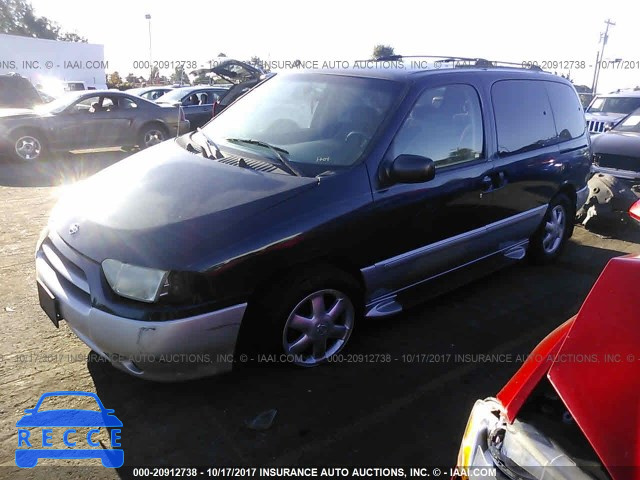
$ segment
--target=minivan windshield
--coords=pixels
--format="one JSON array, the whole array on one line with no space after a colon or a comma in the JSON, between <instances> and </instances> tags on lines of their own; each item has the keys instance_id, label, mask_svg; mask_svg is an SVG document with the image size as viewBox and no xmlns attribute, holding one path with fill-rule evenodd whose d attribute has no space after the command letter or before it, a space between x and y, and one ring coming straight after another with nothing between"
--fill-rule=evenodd
<instances>
[{"instance_id":1,"label":"minivan windshield","mask_svg":"<svg viewBox=\"0 0 640 480\"><path fill-rule=\"evenodd\" d=\"M388 80L341 75L317 73L278 74L251 91L216 117L203 128L204 132L224 149L224 143L234 148L240 147L270 158L274 155L273 147L286 154L286 159L297 171L306 176L313 176L326 171L335 171L354 165L361 156L402 90L402 84ZM259 144L268 144L270 148L264 148Z\"/></svg>"}]
</instances>

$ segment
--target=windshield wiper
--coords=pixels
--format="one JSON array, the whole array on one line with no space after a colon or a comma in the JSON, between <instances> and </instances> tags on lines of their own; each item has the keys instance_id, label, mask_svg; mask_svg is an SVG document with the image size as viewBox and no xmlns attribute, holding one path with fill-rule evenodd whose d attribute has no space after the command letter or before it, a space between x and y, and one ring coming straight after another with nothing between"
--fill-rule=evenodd
<instances>
[{"instance_id":1,"label":"windshield wiper","mask_svg":"<svg viewBox=\"0 0 640 480\"><path fill-rule=\"evenodd\" d=\"M201 144L196 142L202 149L208 158L218 159L224 156L221 151L219 147L201 128L197 128L197 133L201 134L204 138L206 142L206 147Z\"/></svg>"},{"instance_id":2,"label":"windshield wiper","mask_svg":"<svg viewBox=\"0 0 640 480\"><path fill-rule=\"evenodd\" d=\"M274 146L268 143L259 140L251 139L227 138L226 140L230 142L243 143L260 146L271 150L279 161L282 166L290 173L297 176L302 176L302 174L295 169L287 159L285 155L288 155L288 151L280 147Z\"/></svg>"}]
</instances>

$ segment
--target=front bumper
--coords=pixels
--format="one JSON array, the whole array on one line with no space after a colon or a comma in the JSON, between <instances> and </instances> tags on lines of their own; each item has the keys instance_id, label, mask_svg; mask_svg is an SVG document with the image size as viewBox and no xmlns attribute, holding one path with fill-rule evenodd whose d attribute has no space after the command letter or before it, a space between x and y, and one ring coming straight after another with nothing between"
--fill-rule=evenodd
<instances>
[{"instance_id":1,"label":"front bumper","mask_svg":"<svg viewBox=\"0 0 640 480\"><path fill-rule=\"evenodd\" d=\"M74 270L78 265L68 265L68 258L63 258L51 249L44 250L41 245L36 254L36 277L56 298L61 316L77 336L93 350L116 367L132 375L155 381L180 381L231 371L237 337L247 304L243 303L205 314L170 321L154 322L133 320L110 314L91 305L90 296L85 293L88 283L82 284Z\"/></svg>"},{"instance_id":2,"label":"front bumper","mask_svg":"<svg viewBox=\"0 0 640 480\"><path fill-rule=\"evenodd\" d=\"M592 165L591 170L592 174L601 173L606 174L618 178L625 180L640 181L640 172L635 171L631 171Z\"/></svg>"},{"instance_id":3,"label":"front bumper","mask_svg":"<svg viewBox=\"0 0 640 480\"><path fill-rule=\"evenodd\" d=\"M3 153L7 153L12 150L13 146L8 134L1 126L0 129L0 153L5 154Z\"/></svg>"}]
</instances>

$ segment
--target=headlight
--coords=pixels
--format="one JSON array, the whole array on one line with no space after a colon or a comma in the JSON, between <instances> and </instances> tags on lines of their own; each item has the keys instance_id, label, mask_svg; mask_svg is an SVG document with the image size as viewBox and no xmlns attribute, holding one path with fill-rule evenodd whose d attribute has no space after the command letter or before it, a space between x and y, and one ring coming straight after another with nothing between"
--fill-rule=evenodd
<instances>
[{"instance_id":1,"label":"headlight","mask_svg":"<svg viewBox=\"0 0 640 480\"><path fill-rule=\"evenodd\" d=\"M495 464L505 475L514 480L533 480L550 478L560 480L585 480L594 478L578 466L568 455L558 443L531 424L516 420L511 424L498 425L489 435L488 442L490 451L494 459ZM585 464L586 468L598 466Z\"/></svg>"},{"instance_id":2,"label":"headlight","mask_svg":"<svg viewBox=\"0 0 640 480\"><path fill-rule=\"evenodd\" d=\"M557 443L531 424L516 420L511 424L507 423L503 415L503 407L496 399L490 398L485 400L478 400L474 406L466 427L458 455L458 467L471 471L476 467L496 466L507 478L514 480L561 479L585 479L592 478L578 466ZM468 476L470 480L483 477Z\"/></svg>"},{"instance_id":3,"label":"headlight","mask_svg":"<svg viewBox=\"0 0 640 480\"><path fill-rule=\"evenodd\" d=\"M102 269L109 284L115 293L121 296L135 300L151 303L156 302L161 295L168 289L167 281L169 272L150 268L135 266L111 259L107 259L102 262Z\"/></svg>"}]
</instances>

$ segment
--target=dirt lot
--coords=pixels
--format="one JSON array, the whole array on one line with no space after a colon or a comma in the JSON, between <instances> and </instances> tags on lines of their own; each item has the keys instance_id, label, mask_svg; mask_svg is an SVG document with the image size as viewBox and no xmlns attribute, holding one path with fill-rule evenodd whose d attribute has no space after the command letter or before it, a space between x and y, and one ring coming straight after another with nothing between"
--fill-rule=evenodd
<instances>
[{"instance_id":1,"label":"dirt lot","mask_svg":"<svg viewBox=\"0 0 640 480\"><path fill-rule=\"evenodd\" d=\"M58 331L39 308L36 295L33 254L36 240L49 212L64 186L124 157L122 151L72 155L64 159L32 165L18 165L0 161L0 318L4 333L0 340L0 478L114 478L127 476L125 470L103 469L96 460L89 469L85 460L76 462L44 460L33 470L18 470L13 461L18 438L15 424L26 408L32 408L42 393L55 390L83 390L96 393L123 422L122 439L126 465L171 466L393 466L404 465L421 466L453 464L469 411L475 399L494 394L521 364L515 355L528 353L545 334L574 314L608 259L626 253L640 253L640 233L631 230L618 232L617 238L607 239L578 228L560 263L545 268L519 265L488 277L392 319L359 323L347 354L390 354L391 362L346 362L309 370L277 366L245 368L228 375L181 384L156 384L133 378L89 356L89 349L71 333L63 321ZM244 422L271 408L278 412L271 429L254 432ZM455 354L486 354L490 353L512 354L502 362L484 361L479 356L456 360ZM446 354L421 358L410 354Z\"/></svg>"}]
</instances>

